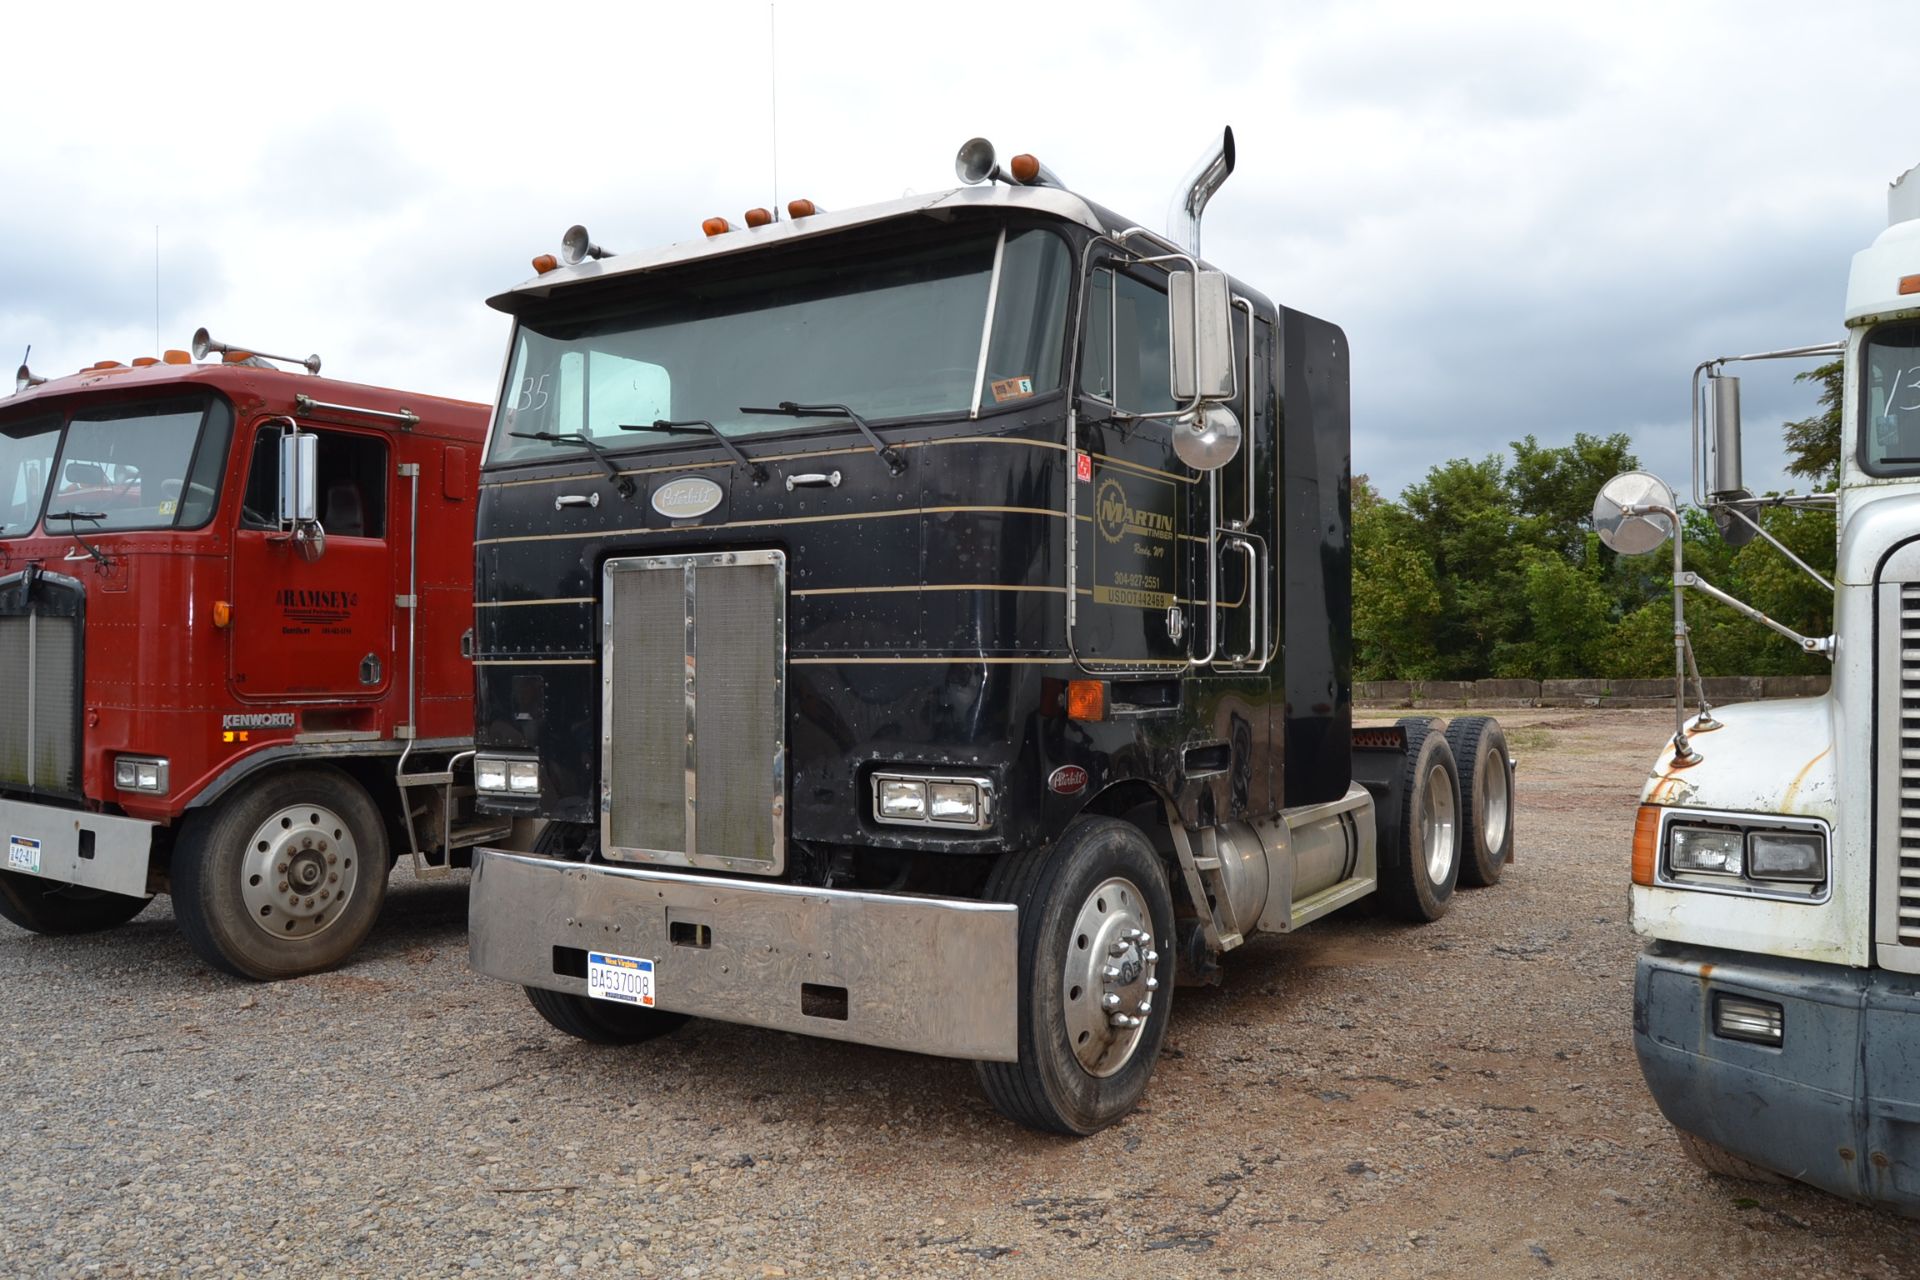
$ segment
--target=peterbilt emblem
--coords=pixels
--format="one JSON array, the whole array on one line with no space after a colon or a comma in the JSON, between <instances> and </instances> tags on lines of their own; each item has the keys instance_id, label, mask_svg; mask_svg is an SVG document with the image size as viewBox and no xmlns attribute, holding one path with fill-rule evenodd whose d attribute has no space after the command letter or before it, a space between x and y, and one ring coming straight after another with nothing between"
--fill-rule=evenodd
<instances>
[{"instance_id":1,"label":"peterbilt emblem","mask_svg":"<svg viewBox=\"0 0 1920 1280\"><path fill-rule=\"evenodd\" d=\"M1066 765L1058 768L1051 773L1048 780L1048 787L1054 793L1064 795L1074 795L1085 789L1088 781L1087 771L1082 766Z\"/></svg>"},{"instance_id":2,"label":"peterbilt emblem","mask_svg":"<svg viewBox=\"0 0 1920 1280\"><path fill-rule=\"evenodd\" d=\"M655 489L650 501L655 511L670 519L690 519L709 513L723 500L724 492L718 484L701 477L682 477L665 482Z\"/></svg>"}]
</instances>

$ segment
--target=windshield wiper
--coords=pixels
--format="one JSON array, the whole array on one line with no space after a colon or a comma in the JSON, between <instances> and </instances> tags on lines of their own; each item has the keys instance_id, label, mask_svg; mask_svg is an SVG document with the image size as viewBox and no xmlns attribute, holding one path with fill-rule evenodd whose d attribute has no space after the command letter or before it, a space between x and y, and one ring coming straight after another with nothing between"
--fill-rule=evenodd
<instances>
[{"instance_id":1,"label":"windshield wiper","mask_svg":"<svg viewBox=\"0 0 1920 1280\"><path fill-rule=\"evenodd\" d=\"M76 522L82 520L95 523L103 521L107 515L103 512L69 510L47 513L46 520L64 519L69 522L69 535L97 564L106 565L110 563L109 558L102 552L88 543L78 532Z\"/></svg>"},{"instance_id":2,"label":"windshield wiper","mask_svg":"<svg viewBox=\"0 0 1920 1280\"><path fill-rule=\"evenodd\" d=\"M879 457L887 463L890 473L897 476L905 470L905 461L896 447L884 442L867 421L845 404L802 405L791 401L781 401L777 407L770 408L740 407L740 413L797 417L843 417L858 428L872 446Z\"/></svg>"},{"instance_id":3,"label":"windshield wiper","mask_svg":"<svg viewBox=\"0 0 1920 1280\"><path fill-rule=\"evenodd\" d=\"M649 424L622 424L619 429L625 431L651 431L668 434L711 434L733 458L748 470L756 486L766 479L767 473L763 464L751 460L738 445L724 434L710 421L702 419L677 421L658 419Z\"/></svg>"},{"instance_id":4,"label":"windshield wiper","mask_svg":"<svg viewBox=\"0 0 1920 1280\"><path fill-rule=\"evenodd\" d=\"M582 444L605 469L610 480L623 498L630 498L636 491L633 481L622 473L617 465L600 445L584 434L579 432L559 433L544 431L529 432L509 432L509 436L553 443L576 441Z\"/></svg>"}]
</instances>

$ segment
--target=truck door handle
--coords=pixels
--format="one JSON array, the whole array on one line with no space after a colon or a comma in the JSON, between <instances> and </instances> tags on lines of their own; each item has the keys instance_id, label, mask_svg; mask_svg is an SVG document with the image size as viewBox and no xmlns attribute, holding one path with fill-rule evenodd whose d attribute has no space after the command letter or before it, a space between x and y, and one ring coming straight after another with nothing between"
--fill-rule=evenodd
<instances>
[{"instance_id":1,"label":"truck door handle","mask_svg":"<svg viewBox=\"0 0 1920 1280\"><path fill-rule=\"evenodd\" d=\"M600 500L600 493L596 491L588 494L567 494L556 496L554 503L556 511L568 507L574 507L583 506L596 509Z\"/></svg>"},{"instance_id":2,"label":"truck door handle","mask_svg":"<svg viewBox=\"0 0 1920 1280\"><path fill-rule=\"evenodd\" d=\"M797 486L838 488L841 482L841 472L837 469L829 473L808 473L786 476L785 487L791 493Z\"/></svg>"}]
</instances>

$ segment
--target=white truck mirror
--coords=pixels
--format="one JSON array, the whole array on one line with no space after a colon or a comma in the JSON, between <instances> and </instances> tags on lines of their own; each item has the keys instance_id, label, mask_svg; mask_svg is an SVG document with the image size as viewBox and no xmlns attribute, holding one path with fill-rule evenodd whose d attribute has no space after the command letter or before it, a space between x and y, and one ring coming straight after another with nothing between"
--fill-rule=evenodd
<instances>
[{"instance_id":1,"label":"white truck mirror","mask_svg":"<svg viewBox=\"0 0 1920 1280\"><path fill-rule=\"evenodd\" d=\"M1232 340L1230 284L1224 272L1204 271L1171 272L1168 283L1171 388L1174 398L1180 402L1229 400L1235 395L1236 383Z\"/></svg>"}]
</instances>

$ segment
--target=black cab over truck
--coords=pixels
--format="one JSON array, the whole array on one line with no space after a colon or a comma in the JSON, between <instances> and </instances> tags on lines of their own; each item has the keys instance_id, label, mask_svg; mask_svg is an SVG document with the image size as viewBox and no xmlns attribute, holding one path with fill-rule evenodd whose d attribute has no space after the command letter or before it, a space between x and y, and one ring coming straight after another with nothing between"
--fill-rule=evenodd
<instances>
[{"instance_id":1,"label":"black cab over truck","mask_svg":"<svg viewBox=\"0 0 1920 1280\"><path fill-rule=\"evenodd\" d=\"M1217 957L1259 930L1289 930L1379 890L1401 915L1437 918L1461 878L1490 883L1510 853L1510 764L1497 725L1482 718L1356 730L1351 727L1348 358L1344 335L1198 260L1198 214L1234 163L1230 131L1182 190L1183 232L1154 234L1067 190L1029 155L1000 170L982 139L961 150L962 188L833 214L796 200L783 221L756 209L742 230L710 218L704 240L613 256L571 230L567 259L491 302L515 321L482 487L476 552L477 779L490 812L550 820L535 855L482 851L474 865L470 953L478 971L522 984L553 1026L595 1042L644 1041L695 1015L973 1060L995 1106L1023 1124L1085 1134L1126 1115L1144 1091L1167 1026L1174 983L1218 979Z\"/></svg>"}]
</instances>

